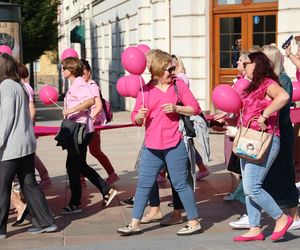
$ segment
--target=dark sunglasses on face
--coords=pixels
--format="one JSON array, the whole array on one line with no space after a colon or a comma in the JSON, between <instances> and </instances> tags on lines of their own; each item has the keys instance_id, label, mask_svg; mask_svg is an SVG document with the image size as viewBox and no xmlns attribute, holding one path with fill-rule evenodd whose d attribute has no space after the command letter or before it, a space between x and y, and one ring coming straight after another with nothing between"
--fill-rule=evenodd
<instances>
[{"instance_id":1,"label":"dark sunglasses on face","mask_svg":"<svg viewBox=\"0 0 300 250\"><path fill-rule=\"evenodd\" d=\"M167 71L168 71L169 74L173 74L171 73L174 72L176 68L176 66L173 66L164 70Z\"/></svg>"},{"instance_id":2,"label":"dark sunglasses on face","mask_svg":"<svg viewBox=\"0 0 300 250\"><path fill-rule=\"evenodd\" d=\"M243 62L243 66L245 69L247 65L253 63L251 62Z\"/></svg>"}]
</instances>

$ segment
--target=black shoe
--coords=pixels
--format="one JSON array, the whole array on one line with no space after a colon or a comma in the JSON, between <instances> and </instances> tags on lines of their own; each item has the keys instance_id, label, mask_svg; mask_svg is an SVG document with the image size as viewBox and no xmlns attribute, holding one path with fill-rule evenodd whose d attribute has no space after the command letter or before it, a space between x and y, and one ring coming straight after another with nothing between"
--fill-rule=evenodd
<instances>
[{"instance_id":1,"label":"black shoe","mask_svg":"<svg viewBox=\"0 0 300 250\"><path fill-rule=\"evenodd\" d=\"M119 202L123 205L127 205L132 206L134 205L134 197L130 197L121 201Z\"/></svg>"},{"instance_id":2,"label":"black shoe","mask_svg":"<svg viewBox=\"0 0 300 250\"><path fill-rule=\"evenodd\" d=\"M12 227L15 227L20 225L21 224L22 224L26 217L29 213L29 212L27 205L23 212L23 214L22 214L20 219L15 221L12 225Z\"/></svg>"}]
</instances>

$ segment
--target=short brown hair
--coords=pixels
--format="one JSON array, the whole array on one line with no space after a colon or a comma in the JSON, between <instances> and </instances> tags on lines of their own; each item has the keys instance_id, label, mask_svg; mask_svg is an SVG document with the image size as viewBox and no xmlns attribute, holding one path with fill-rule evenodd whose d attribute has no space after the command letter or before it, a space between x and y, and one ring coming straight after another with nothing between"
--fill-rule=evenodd
<instances>
[{"instance_id":1,"label":"short brown hair","mask_svg":"<svg viewBox=\"0 0 300 250\"><path fill-rule=\"evenodd\" d=\"M151 64L149 70L151 74L153 79L163 76L168 64L172 62L172 58L167 52L161 51L162 52L157 52L153 58L152 59Z\"/></svg>"},{"instance_id":2,"label":"short brown hair","mask_svg":"<svg viewBox=\"0 0 300 250\"><path fill-rule=\"evenodd\" d=\"M77 58L73 57L68 57L62 61L62 65L64 70L69 70L71 74L75 76L76 77L82 76L83 74L83 65L81 61Z\"/></svg>"},{"instance_id":3,"label":"short brown hair","mask_svg":"<svg viewBox=\"0 0 300 250\"><path fill-rule=\"evenodd\" d=\"M20 63L19 64L19 74L22 79L24 79L28 78L29 74L29 72L27 68L24 64Z\"/></svg>"}]
</instances>

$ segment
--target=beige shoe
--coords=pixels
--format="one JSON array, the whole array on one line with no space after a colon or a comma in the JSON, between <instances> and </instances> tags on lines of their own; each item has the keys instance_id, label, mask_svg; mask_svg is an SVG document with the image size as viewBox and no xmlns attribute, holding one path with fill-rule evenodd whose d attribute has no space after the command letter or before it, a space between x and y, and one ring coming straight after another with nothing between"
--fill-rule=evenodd
<instances>
[{"instance_id":1,"label":"beige shoe","mask_svg":"<svg viewBox=\"0 0 300 250\"><path fill-rule=\"evenodd\" d=\"M148 214L142 218L140 223L143 224L145 224L158 221L158 220L162 219L163 215L162 217L162 214L160 210L158 213L153 216L151 216Z\"/></svg>"},{"instance_id":2,"label":"beige shoe","mask_svg":"<svg viewBox=\"0 0 300 250\"><path fill-rule=\"evenodd\" d=\"M180 229L177 233L178 236L183 236L195 234L201 233L201 227L199 222L196 226L191 226L187 224L184 228Z\"/></svg>"}]
</instances>

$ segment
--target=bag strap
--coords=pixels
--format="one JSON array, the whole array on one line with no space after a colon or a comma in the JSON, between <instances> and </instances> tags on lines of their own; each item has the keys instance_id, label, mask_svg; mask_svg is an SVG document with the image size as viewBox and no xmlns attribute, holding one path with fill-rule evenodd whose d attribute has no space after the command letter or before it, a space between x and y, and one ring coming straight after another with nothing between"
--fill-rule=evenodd
<instances>
[{"instance_id":1,"label":"bag strap","mask_svg":"<svg viewBox=\"0 0 300 250\"><path fill-rule=\"evenodd\" d=\"M174 79L174 90L179 100L177 103L177 104L182 105L183 105L183 104L180 97L178 89L176 83L176 79Z\"/></svg>"}]
</instances>

